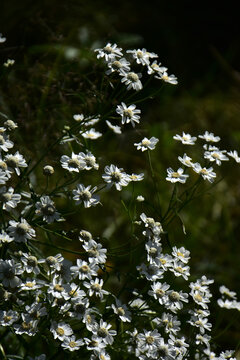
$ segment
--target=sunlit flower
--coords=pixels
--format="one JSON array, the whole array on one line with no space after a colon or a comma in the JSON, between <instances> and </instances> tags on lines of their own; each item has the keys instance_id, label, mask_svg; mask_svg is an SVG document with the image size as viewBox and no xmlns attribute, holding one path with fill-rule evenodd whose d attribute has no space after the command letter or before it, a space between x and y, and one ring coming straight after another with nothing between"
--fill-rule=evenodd
<instances>
[{"instance_id":1,"label":"sunlit flower","mask_svg":"<svg viewBox=\"0 0 240 360\"><path fill-rule=\"evenodd\" d=\"M108 75L112 73L117 71L118 73L121 69L122 70L125 72L129 72L130 70L130 64L125 58L121 58L119 59L115 59L107 63L107 65L109 68L110 69L106 71L107 76Z\"/></svg>"},{"instance_id":2,"label":"sunlit flower","mask_svg":"<svg viewBox=\"0 0 240 360\"><path fill-rule=\"evenodd\" d=\"M141 49L133 50L128 50L125 52L130 53L131 53L133 58L135 59L137 63L143 65L143 66L148 65L149 65L150 61L150 58L157 58L158 56L157 54L148 52L145 48Z\"/></svg>"},{"instance_id":3,"label":"sunlit flower","mask_svg":"<svg viewBox=\"0 0 240 360\"><path fill-rule=\"evenodd\" d=\"M35 230L29 225L25 219L21 219L20 223L13 220L10 220L9 222L10 226L8 228L9 233L11 237L13 237L16 242L25 242L29 239L33 239L31 238L35 237Z\"/></svg>"},{"instance_id":4,"label":"sunlit flower","mask_svg":"<svg viewBox=\"0 0 240 360\"><path fill-rule=\"evenodd\" d=\"M177 134L178 135L173 136L173 139L177 140L182 142L182 144L189 145L194 145L196 140L197 140L197 137L193 137L189 134L185 134L183 131L182 136L181 136Z\"/></svg>"},{"instance_id":5,"label":"sunlit flower","mask_svg":"<svg viewBox=\"0 0 240 360\"><path fill-rule=\"evenodd\" d=\"M98 58L104 58L107 62L110 61L114 60L116 57L120 57L124 54L122 54L122 49L117 47L117 45L116 44L106 43L108 44L104 47L99 49L96 49L93 51L98 52L97 57Z\"/></svg>"},{"instance_id":6,"label":"sunlit flower","mask_svg":"<svg viewBox=\"0 0 240 360\"><path fill-rule=\"evenodd\" d=\"M227 154L231 157L238 163L240 163L240 158L237 151L235 150L233 151L227 152Z\"/></svg>"},{"instance_id":7,"label":"sunlit flower","mask_svg":"<svg viewBox=\"0 0 240 360\"><path fill-rule=\"evenodd\" d=\"M140 79L142 76L142 74L138 73L138 74L134 72L126 72L122 70L120 70L120 74L122 77L121 82L125 83L126 87L127 85L127 90L133 89L134 90L138 91L142 89L143 87L141 82Z\"/></svg>"},{"instance_id":8,"label":"sunlit flower","mask_svg":"<svg viewBox=\"0 0 240 360\"><path fill-rule=\"evenodd\" d=\"M38 202L35 204L36 208L36 214L39 215L43 216L43 220L47 222L47 223L51 223L60 219L60 215L56 210L54 203L50 198L49 196L43 196L40 198L40 202Z\"/></svg>"},{"instance_id":9,"label":"sunlit flower","mask_svg":"<svg viewBox=\"0 0 240 360\"><path fill-rule=\"evenodd\" d=\"M184 170L181 168L180 168L176 171L175 172L172 168L168 168L167 171L167 175L166 180L171 182L174 183L179 182L184 184L189 176L190 175L183 174Z\"/></svg>"},{"instance_id":10,"label":"sunlit flower","mask_svg":"<svg viewBox=\"0 0 240 360\"><path fill-rule=\"evenodd\" d=\"M174 85L178 84L177 78L174 74L168 75L167 71L165 71L161 74L160 72L159 75L156 75L155 78L163 80L163 81Z\"/></svg>"},{"instance_id":11,"label":"sunlit flower","mask_svg":"<svg viewBox=\"0 0 240 360\"><path fill-rule=\"evenodd\" d=\"M211 167L207 169L205 166L203 169L199 163L194 163L193 165L193 169L194 171L202 176L204 180L208 180L211 184L213 182L216 176L216 174L217 173L213 172L213 168Z\"/></svg>"},{"instance_id":12,"label":"sunlit flower","mask_svg":"<svg viewBox=\"0 0 240 360\"><path fill-rule=\"evenodd\" d=\"M71 157L66 156L68 155L63 155L60 160L61 164L62 167L67 170L71 172L78 172L81 170L83 170L86 165L85 161L83 159L79 154L74 154L76 153L72 152Z\"/></svg>"},{"instance_id":13,"label":"sunlit flower","mask_svg":"<svg viewBox=\"0 0 240 360\"><path fill-rule=\"evenodd\" d=\"M123 186L127 186L128 185L130 180L128 175L124 172L122 168L118 168L117 166L111 164L110 166L105 166L104 170L105 172L106 173L102 175L102 177L106 183L107 181L108 186L110 187L114 185L118 191L121 191Z\"/></svg>"},{"instance_id":14,"label":"sunlit flower","mask_svg":"<svg viewBox=\"0 0 240 360\"><path fill-rule=\"evenodd\" d=\"M93 194L97 189L97 187L93 187L91 190L91 185L90 185L86 187L82 184L78 184L76 189L73 190L73 198L76 202L76 204L79 204L83 202L85 208L88 208L92 206L96 206L100 201L99 202L100 197L97 195L93 195Z\"/></svg>"},{"instance_id":15,"label":"sunlit flower","mask_svg":"<svg viewBox=\"0 0 240 360\"><path fill-rule=\"evenodd\" d=\"M220 141L220 137L218 136L216 136L212 133L207 132L209 131L204 131L206 132L202 135L198 135L199 138L203 139L208 142L218 142Z\"/></svg>"},{"instance_id":16,"label":"sunlit flower","mask_svg":"<svg viewBox=\"0 0 240 360\"><path fill-rule=\"evenodd\" d=\"M137 148L137 150L141 150L142 152L148 150L148 149L150 150L154 150L157 143L158 143L159 139L158 139L154 137L152 137L149 139L145 137L140 143L134 143L134 147L135 145Z\"/></svg>"},{"instance_id":17,"label":"sunlit flower","mask_svg":"<svg viewBox=\"0 0 240 360\"><path fill-rule=\"evenodd\" d=\"M85 138L93 140L97 139L102 136L102 133L98 132L93 128L90 128L92 129L86 131L80 134Z\"/></svg>"},{"instance_id":18,"label":"sunlit flower","mask_svg":"<svg viewBox=\"0 0 240 360\"><path fill-rule=\"evenodd\" d=\"M135 127L135 123L139 123L140 116L136 114L140 114L142 110L136 109L136 105L133 104L133 105L128 106L124 103L122 101L121 105L118 105L116 111L122 118L122 124L128 123L131 122L132 126Z\"/></svg>"}]
</instances>

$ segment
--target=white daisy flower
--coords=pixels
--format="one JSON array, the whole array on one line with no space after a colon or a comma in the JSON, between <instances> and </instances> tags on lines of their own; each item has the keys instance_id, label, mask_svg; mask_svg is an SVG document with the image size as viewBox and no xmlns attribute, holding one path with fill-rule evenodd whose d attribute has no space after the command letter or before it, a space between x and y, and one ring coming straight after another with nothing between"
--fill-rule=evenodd
<instances>
[{"instance_id":1,"label":"white daisy flower","mask_svg":"<svg viewBox=\"0 0 240 360\"><path fill-rule=\"evenodd\" d=\"M10 154L9 154L5 156L5 161L10 171L15 171L18 176L20 175L20 167L26 167L28 166L25 160L21 154L17 151L14 155Z\"/></svg>"},{"instance_id":2,"label":"white daisy flower","mask_svg":"<svg viewBox=\"0 0 240 360\"><path fill-rule=\"evenodd\" d=\"M115 58L120 57L122 57L122 48L118 48L116 44L106 43L108 44L104 47L99 49L96 49L93 51L98 52L97 57L98 58L103 58L107 61L106 62L115 60Z\"/></svg>"},{"instance_id":3,"label":"white daisy flower","mask_svg":"<svg viewBox=\"0 0 240 360\"><path fill-rule=\"evenodd\" d=\"M116 125L112 125L110 121L106 120L106 123L109 128L116 134L120 134L122 133L121 128L121 127Z\"/></svg>"},{"instance_id":4,"label":"white daisy flower","mask_svg":"<svg viewBox=\"0 0 240 360\"><path fill-rule=\"evenodd\" d=\"M50 329L51 333L52 332L54 339L58 339L61 341L62 341L67 337L73 334L73 331L69 324L67 324L63 322L57 323L56 321L52 321Z\"/></svg>"},{"instance_id":5,"label":"white daisy flower","mask_svg":"<svg viewBox=\"0 0 240 360\"><path fill-rule=\"evenodd\" d=\"M142 110L136 109L136 105L133 104L129 106L122 102L120 106L119 104L116 109L116 111L122 118L122 124L128 123L131 122L132 126L135 127L135 123L139 123L140 116L136 114L140 114Z\"/></svg>"},{"instance_id":6,"label":"white daisy flower","mask_svg":"<svg viewBox=\"0 0 240 360\"><path fill-rule=\"evenodd\" d=\"M13 260L4 260L0 259L0 279L3 286L8 288L9 287L14 288L20 285L22 280L18 277L15 275L19 275L23 273L24 269L22 269L21 264L17 263L12 259Z\"/></svg>"},{"instance_id":7,"label":"white daisy flower","mask_svg":"<svg viewBox=\"0 0 240 360\"><path fill-rule=\"evenodd\" d=\"M89 262L79 259L77 259L77 265L75 266L71 266L70 270L71 270L72 273L74 278L78 276L79 279L82 280L88 279L91 280L92 278L92 276L97 276L97 272L99 268L99 267L94 260L90 259Z\"/></svg>"},{"instance_id":8,"label":"white daisy flower","mask_svg":"<svg viewBox=\"0 0 240 360\"><path fill-rule=\"evenodd\" d=\"M84 119L84 115L82 114L74 114L73 117L74 120L78 122L85 120Z\"/></svg>"},{"instance_id":9,"label":"white daisy flower","mask_svg":"<svg viewBox=\"0 0 240 360\"><path fill-rule=\"evenodd\" d=\"M159 75L156 75L155 78L163 80L163 81L174 85L178 84L177 78L174 74L168 75L167 71L162 72L164 73L159 73Z\"/></svg>"},{"instance_id":10,"label":"white daisy flower","mask_svg":"<svg viewBox=\"0 0 240 360\"><path fill-rule=\"evenodd\" d=\"M100 165L96 163L96 157L89 151L88 150L86 154L82 152L81 152L78 154L81 159L82 159L85 164L83 169L85 170L89 170L93 169L98 170L99 166Z\"/></svg>"},{"instance_id":11,"label":"white daisy flower","mask_svg":"<svg viewBox=\"0 0 240 360\"><path fill-rule=\"evenodd\" d=\"M213 172L213 168L211 167L207 169L205 166L203 169L199 163L194 163L193 165L193 169L194 171L202 176L204 180L208 180L211 184L213 182L216 176L216 174L217 173Z\"/></svg>"},{"instance_id":12,"label":"white daisy flower","mask_svg":"<svg viewBox=\"0 0 240 360\"><path fill-rule=\"evenodd\" d=\"M99 339L100 340L101 340L107 345L112 345L113 341L114 341L113 336L117 335L117 332L114 330L108 330L113 326L110 324L108 324L101 319L99 324L96 323L93 328L92 330L93 334L97 335Z\"/></svg>"},{"instance_id":13,"label":"white daisy flower","mask_svg":"<svg viewBox=\"0 0 240 360\"><path fill-rule=\"evenodd\" d=\"M93 140L97 139L102 136L102 133L98 132L93 128L90 128L92 129L86 131L80 134L85 138Z\"/></svg>"},{"instance_id":14,"label":"white daisy flower","mask_svg":"<svg viewBox=\"0 0 240 360\"><path fill-rule=\"evenodd\" d=\"M3 326L10 326L19 319L19 314L15 311L11 310L5 311L0 310L0 325Z\"/></svg>"},{"instance_id":15,"label":"white daisy flower","mask_svg":"<svg viewBox=\"0 0 240 360\"><path fill-rule=\"evenodd\" d=\"M170 287L171 286L166 283L156 282L156 283L154 282L151 286L152 290L150 290L149 289L148 294L154 297L155 299L159 301L160 305L166 304L168 296L167 295L167 291Z\"/></svg>"},{"instance_id":16,"label":"white daisy flower","mask_svg":"<svg viewBox=\"0 0 240 360\"><path fill-rule=\"evenodd\" d=\"M24 242L24 244L27 240L31 239L36 236L35 234L35 230L29 225L25 219L21 219L20 223L13 220L10 220L9 222L10 226L8 228L9 233L11 237L13 237L16 242Z\"/></svg>"},{"instance_id":17,"label":"white daisy flower","mask_svg":"<svg viewBox=\"0 0 240 360\"><path fill-rule=\"evenodd\" d=\"M161 63L158 64L157 61L158 60L154 60L151 65L150 63L148 66L148 74L151 75L153 74L161 76L160 75L167 71L167 68L159 65L161 65Z\"/></svg>"},{"instance_id":18,"label":"white daisy flower","mask_svg":"<svg viewBox=\"0 0 240 360\"><path fill-rule=\"evenodd\" d=\"M131 313L128 309L126 305L121 303L120 300L116 299L116 304L117 305L113 304L111 306L115 314L119 316L120 320L124 322L131 322Z\"/></svg>"},{"instance_id":19,"label":"white daisy flower","mask_svg":"<svg viewBox=\"0 0 240 360\"><path fill-rule=\"evenodd\" d=\"M14 194L14 188L10 187L7 191L7 188L4 186L0 188L0 200L2 203L2 208L7 211L10 211L17 206L21 199L21 195L19 194Z\"/></svg>"},{"instance_id":20,"label":"white daisy flower","mask_svg":"<svg viewBox=\"0 0 240 360\"><path fill-rule=\"evenodd\" d=\"M91 189L91 185L90 185L86 187L82 184L78 184L76 190L75 188L72 192L74 196L73 197L73 198L76 202L76 204L79 204L83 202L85 208L88 208L92 206L95 206L100 203L99 199L101 198L97 195L93 195L93 194L97 189L97 187L95 187Z\"/></svg>"},{"instance_id":21,"label":"white daisy flower","mask_svg":"<svg viewBox=\"0 0 240 360\"><path fill-rule=\"evenodd\" d=\"M89 258L93 258L96 262L97 263L105 263L106 261L106 256L107 250L104 248L101 247L103 246L92 239L89 240L82 245L84 249L87 253L89 257Z\"/></svg>"},{"instance_id":22,"label":"white daisy flower","mask_svg":"<svg viewBox=\"0 0 240 360\"><path fill-rule=\"evenodd\" d=\"M45 261L43 260L39 260L34 256L26 253L22 253L21 261L24 265L24 268L27 273L32 273L32 272L37 275L38 274L40 273L40 270L38 266L39 263L43 263Z\"/></svg>"},{"instance_id":23,"label":"white daisy flower","mask_svg":"<svg viewBox=\"0 0 240 360\"><path fill-rule=\"evenodd\" d=\"M6 134L2 133L0 133L0 149L1 149L6 152L8 152L8 150L14 146L14 143L13 142L9 140L9 138Z\"/></svg>"},{"instance_id":24,"label":"white daisy flower","mask_svg":"<svg viewBox=\"0 0 240 360\"><path fill-rule=\"evenodd\" d=\"M134 90L138 91L142 89L143 87L141 82L140 79L142 76L142 74L138 73L138 74L134 72L125 72L122 70L120 70L120 74L122 77L121 82L125 83L126 87L127 85L127 90L133 89Z\"/></svg>"},{"instance_id":25,"label":"white daisy flower","mask_svg":"<svg viewBox=\"0 0 240 360\"><path fill-rule=\"evenodd\" d=\"M83 170L86 165L85 161L82 158L79 154L74 154L76 153L72 152L71 157L66 156L68 155L63 155L60 160L61 164L62 167L67 170L71 172L78 172L81 170Z\"/></svg>"},{"instance_id":26,"label":"white daisy flower","mask_svg":"<svg viewBox=\"0 0 240 360\"><path fill-rule=\"evenodd\" d=\"M183 247L177 248L175 245L172 250L172 255L177 259L186 264L187 264L190 259L190 251L187 250Z\"/></svg>"},{"instance_id":27,"label":"white daisy flower","mask_svg":"<svg viewBox=\"0 0 240 360\"><path fill-rule=\"evenodd\" d=\"M131 53L133 58L135 59L137 63L143 65L143 66L148 65L149 65L150 61L150 58L157 58L158 56L157 54L148 52L144 47L141 51L141 49L133 50L128 50L125 52L130 53Z\"/></svg>"},{"instance_id":28,"label":"white daisy flower","mask_svg":"<svg viewBox=\"0 0 240 360\"><path fill-rule=\"evenodd\" d=\"M132 173L134 174L130 175L129 176L130 181L135 181L133 182L138 181L142 181L144 178L144 173L136 174Z\"/></svg>"},{"instance_id":29,"label":"white daisy flower","mask_svg":"<svg viewBox=\"0 0 240 360\"><path fill-rule=\"evenodd\" d=\"M127 72L131 71L130 70L130 64L125 58L122 58L108 62L107 66L109 67L109 70L106 71L107 76L108 75L112 73L117 71L118 73L122 68L122 71Z\"/></svg>"},{"instance_id":30,"label":"white daisy flower","mask_svg":"<svg viewBox=\"0 0 240 360\"><path fill-rule=\"evenodd\" d=\"M190 175L183 174L184 170L181 168L180 168L176 171L175 172L172 168L168 168L167 171L167 175L166 180L171 182L174 183L179 182L184 184L189 176Z\"/></svg>"},{"instance_id":31,"label":"white daisy flower","mask_svg":"<svg viewBox=\"0 0 240 360\"><path fill-rule=\"evenodd\" d=\"M231 157L238 163L240 163L240 158L237 151L235 150L233 151L227 152L227 154Z\"/></svg>"},{"instance_id":32,"label":"white daisy flower","mask_svg":"<svg viewBox=\"0 0 240 360\"><path fill-rule=\"evenodd\" d=\"M218 142L220 141L220 137L218 136L216 136L212 133L207 132L209 131L204 131L206 132L202 135L198 135L199 138L203 139L208 142Z\"/></svg>"},{"instance_id":33,"label":"white daisy flower","mask_svg":"<svg viewBox=\"0 0 240 360\"><path fill-rule=\"evenodd\" d=\"M43 196L40 198L40 202L38 202L35 204L36 208L36 214L39 215L43 216L43 220L47 222L48 223L52 223L56 220L57 222L60 218L60 215L56 210L54 203L50 198L49 196Z\"/></svg>"},{"instance_id":34,"label":"white daisy flower","mask_svg":"<svg viewBox=\"0 0 240 360\"><path fill-rule=\"evenodd\" d=\"M197 140L197 137L193 137L189 134L185 134L183 131L182 136L181 136L177 134L178 135L173 136L173 140L174 139L178 141L180 141L183 143L181 144L190 145L194 145L196 140Z\"/></svg>"},{"instance_id":35,"label":"white daisy flower","mask_svg":"<svg viewBox=\"0 0 240 360\"><path fill-rule=\"evenodd\" d=\"M102 289L103 283L103 279L95 278L94 280L90 280L90 283L85 281L84 280L83 284L87 289L88 287L88 294L90 297L94 295L99 297L102 301L104 295L110 294L109 293L109 292L105 290Z\"/></svg>"},{"instance_id":36,"label":"white daisy flower","mask_svg":"<svg viewBox=\"0 0 240 360\"><path fill-rule=\"evenodd\" d=\"M204 158L207 159L212 162L216 162L217 165L220 166L222 161L228 161L229 159L224 153L228 152L225 150L219 150L219 148L210 145L207 152L206 150L204 153Z\"/></svg>"},{"instance_id":37,"label":"white daisy flower","mask_svg":"<svg viewBox=\"0 0 240 360\"><path fill-rule=\"evenodd\" d=\"M145 151L149 149L150 150L154 150L157 143L158 143L159 139L152 137L149 139L145 137L144 138L140 143L134 143L134 146L138 147L137 148L137 150Z\"/></svg>"},{"instance_id":38,"label":"white daisy flower","mask_svg":"<svg viewBox=\"0 0 240 360\"><path fill-rule=\"evenodd\" d=\"M178 292L173 290L168 290L167 293L168 296L167 301L165 304L165 307L175 313L183 308L183 303L181 302L188 302L188 294L181 291Z\"/></svg>"},{"instance_id":39,"label":"white daisy flower","mask_svg":"<svg viewBox=\"0 0 240 360\"><path fill-rule=\"evenodd\" d=\"M0 244L3 243L9 243L15 240L13 239L15 238L10 237L5 231L2 231L0 234Z\"/></svg>"},{"instance_id":40,"label":"white daisy flower","mask_svg":"<svg viewBox=\"0 0 240 360\"><path fill-rule=\"evenodd\" d=\"M123 186L127 186L128 185L130 180L128 175L124 172L122 168L118 168L117 166L111 164L110 166L105 166L104 170L105 172L106 173L102 175L102 177L106 183L107 181L108 187L115 185L116 189L119 191L121 191Z\"/></svg>"},{"instance_id":41,"label":"white daisy flower","mask_svg":"<svg viewBox=\"0 0 240 360\"><path fill-rule=\"evenodd\" d=\"M84 341L81 339L76 340L76 338L73 334L72 336L68 337L70 336L65 337L61 345L63 348L68 350L72 352L80 349L80 347L84 345Z\"/></svg>"},{"instance_id":42,"label":"white daisy flower","mask_svg":"<svg viewBox=\"0 0 240 360\"><path fill-rule=\"evenodd\" d=\"M178 160L184 165L188 167L193 167L192 158L188 156L184 153L183 157L178 156Z\"/></svg>"}]
</instances>

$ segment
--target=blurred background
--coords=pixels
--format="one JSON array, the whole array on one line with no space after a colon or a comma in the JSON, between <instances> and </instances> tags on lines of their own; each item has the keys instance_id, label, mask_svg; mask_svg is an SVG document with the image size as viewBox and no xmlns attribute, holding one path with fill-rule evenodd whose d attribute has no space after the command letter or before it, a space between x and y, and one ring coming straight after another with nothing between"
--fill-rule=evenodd
<instances>
[{"instance_id":1,"label":"blurred background","mask_svg":"<svg viewBox=\"0 0 240 360\"><path fill-rule=\"evenodd\" d=\"M102 162L118 164L128 172L146 169L147 158L138 156L132 145L132 141L139 141L145 136L157 136L160 141L152 155L155 170L161 189L162 206L167 206L170 195L170 186L163 181L167 167L178 167L177 156L188 150L178 143L174 143L172 136L183 131L196 136L207 130L222 138L220 149L240 151L240 32L239 14L235 3L172 1L163 0L139 3L138 1L85 1L75 0L61 1L1 0L0 5L0 31L8 40L0 50L0 63L10 58L17 62L11 70L1 68L0 97L1 111L18 122L20 128L17 134L17 144L28 159L41 155L42 150L39 146L39 137L44 148L52 144L64 126L70 124L73 114L82 112L88 115L101 113L111 105L103 99L100 108L95 96L101 96L99 70L101 65L96 65L95 54L90 50L103 46L108 42L116 43L123 48L144 48L158 54L160 62L179 78L178 86L165 86L159 97L153 100L149 99L141 105L143 116L137 139L129 126L121 140L109 134L106 151L107 155L101 158ZM199 275L204 274L215 279L215 293L222 283L240 295L239 279L240 269L240 165L232 161L217 169L218 178L222 180L210 191L187 206L182 215L186 230L186 236L177 218L166 228L173 245L185 245L192 253L192 273ZM80 226L103 238L108 246L110 241L117 246L121 240L125 243L130 231L129 220L119 203L119 208L114 206L114 196L105 207L102 222L91 221L98 215L98 209L90 209L87 216L80 214L72 219L76 227ZM217 324L222 330L222 334L218 339L219 347L234 347L240 342L239 319L233 311L220 310L224 315ZM146 177L146 184L136 184L135 195L142 194L149 200L155 201L155 190L151 185L151 179ZM55 166L65 150L58 148L48 155L47 161ZM112 266L120 266L129 260L122 257L111 259ZM225 333L225 318L231 318L232 324ZM96 146L96 153L102 151L101 144ZM149 216L154 216L154 212L149 205ZM138 214L145 210L139 203ZM122 151L124 147L127 155L123 158ZM193 155L197 155L197 150L191 149ZM126 192L126 202L130 195Z\"/></svg>"}]
</instances>

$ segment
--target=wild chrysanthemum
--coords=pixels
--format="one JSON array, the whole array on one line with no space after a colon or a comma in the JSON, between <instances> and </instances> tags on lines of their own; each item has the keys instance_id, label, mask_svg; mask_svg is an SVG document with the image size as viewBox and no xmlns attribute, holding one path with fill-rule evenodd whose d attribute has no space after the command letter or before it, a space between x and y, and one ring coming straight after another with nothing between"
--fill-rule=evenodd
<instances>
[{"instance_id":1,"label":"wild chrysanthemum","mask_svg":"<svg viewBox=\"0 0 240 360\"><path fill-rule=\"evenodd\" d=\"M185 134L183 131L182 136L177 134L178 135L173 136L173 140L174 139L182 142L182 144L187 145L194 145L196 140L197 140L197 137L193 137L189 134Z\"/></svg>"},{"instance_id":2,"label":"wild chrysanthemum","mask_svg":"<svg viewBox=\"0 0 240 360\"><path fill-rule=\"evenodd\" d=\"M52 223L56 220L57 222L60 218L60 215L56 210L54 203L50 198L49 196L43 196L40 198L40 202L37 202L35 206L36 206L36 214L39 215L43 216L43 220L47 222L48 223Z\"/></svg>"},{"instance_id":3,"label":"wild chrysanthemum","mask_svg":"<svg viewBox=\"0 0 240 360\"><path fill-rule=\"evenodd\" d=\"M71 172L78 172L81 170L83 170L86 165L85 161L83 159L79 154L74 154L76 153L72 152L71 157L69 157L65 155L62 156L60 160L61 164L62 167L67 170Z\"/></svg>"},{"instance_id":4,"label":"wild chrysanthemum","mask_svg":"<svg viewBox=\"0 0 240 360\"><path fill-rule=\"evenodd\" d=\"M121 105L118 105L116 109L116 112L120 115L121 115L122 120L122 124L128 123L131 122L132 126L135 127L135 123L139 123L140 116L136 114L140 114L142 110L136 109L136 105L133 104L133 105L128 106L124 103L122 101Z\"/></svg>"},{"instance_id":5,"label":"wild chrysanthemum","mask_svg":"<svg viewBox=\"0 0 240 360\"><path fill-rule=\"evenodd\" d=\"M137 148L137 150L145 151L149 149L150 150L154 150L157 143L158 143L159 139L158 139L154 137L152 137L149 139L145 137L140 143L134 143L134 146L138 147Z\"/></svg>"},{"instance_id":6,"label":"wild chrysanthemum","mask_svg":"<svg viewBox=\"0 0 240 360\"><path fill-rule=\"evenodd\" d=\"M175 172L172 168L168 168L167 171L167 175L166 180L169 181L173 183L179 182L184 184L189 176L190 175L184 174L183 175L184 170L181 168L180 168L176 171Z\"/></svg>"},{"instance_id":7,"label":"wild chrysanthemum","mask_svg":"<svg viewBox=\"0 0 240 360\"><path fill-rule=\"evenodd\" d=\"M119 191L121 191L123 186L127 186L128 185L130 180L128 175L124 172L122 168L118 168L117 166L111 164L110 166L105 166L104 170L105 172L106 173L101 176L108 185L108 187L115 185L116 189Z\"/></svg>"},{"instance_id":8,"label":"wild chrysanthemum","mask_svg":"<svg viewBox=\"0 0 240 360\"><path fill-rule=\"evenodd\" d=\"M142 74L140 73L130 72L126 72L122 70L120 70L120 74L122 77L121 82L125 83L126 87L127 85L127 90L133 89L134 90L138 91L142 89L143 87L141 82L140 79L142 76Z\"/></svg>"},{"instance_id":9,"label":"wild chrysanthemum","mask_svg":"<svg viewBox=\"0 0 240 360\"><path fill-rule=\"evenodd\" d=\"M144 66L147 65L149 65L150 61L150 58L157 58L158 56L157 54L148 52L144 47L143 49L129 50L125 51L128 53L132 54L133 60L134 58L138 65L139 64L140 64Z\"/></svg>"},{"instance_id":10,"label":"wild chrysanthemum","mask_svg":"<svg viewBox=\"0 0 240 360\"><path fill-rule=\"evenodd\" d=\"M93 50L96 52L98 52L97 57L98 58L104 58L107 62L115 60L115 58L121 57L123 55L122 53L122 49L117 47L117 45L115 44L107 43L107 45L105 47Z\"/></svg>"},{"instance_id":11,"label":"wild chrysanthemum","mask_svg":"<svg viewBox=\"0 0 240 360\"><path fill-rule=\"evenodd\" d=\"M85 208L89 208L92 206L96 206L100 201L99 202L100 197L97 195L93 195L93 194L97 189L97 187L95 187L91 189L91 185L90 185L86 187L82 184L78 184L76 189L73 190L73 198L76 202L76 204L79 204L83 202Z\"/></svg>"},{"instance_id":12,"label":"wild chrysanthemum","mask_svg":"<svg viewBox=\"0 0 240 360\"><path fill-rule=\"evenodd\" d=\"M20 223L10 219L9 224L8 230L11 237L13 237L16 242L26 242L26 241L35 237L35 230L29 225L25 219L21 219Z\"/></svg>"}]
</instances>

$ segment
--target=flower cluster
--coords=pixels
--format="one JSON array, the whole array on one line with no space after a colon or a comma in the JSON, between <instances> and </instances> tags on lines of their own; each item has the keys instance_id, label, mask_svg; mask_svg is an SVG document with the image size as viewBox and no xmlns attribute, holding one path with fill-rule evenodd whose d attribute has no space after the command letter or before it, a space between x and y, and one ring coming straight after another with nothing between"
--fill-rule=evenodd
<instances>
[{"instance_id":1,"label":"flower cluster","mask_svg":"<svg viewBox=\"0 0 240 360\"><path fill-rule=\"evenodd\" d=\"M182 360L186 359L205 360L209 359L220 360L228 359L235 360L233 351L221 351L219 356L215 354L216 348L211 333L212 329L210 301L212 297L209 287L213 282L204 275L197 279L190 272L190 252L181 244L171 246L164 222L171 214L176 214L174 197L170 200L167 212L163 216L156 211L155 219L142 212L137 213L138 206L145 206L145 197L133 193L135 182L143 181L145 174L141 172L136 174L133 169L125 170L118 165L108 163L103 155L95 156L98 147L94 147L92 140L104 141L104 125L121 137L122 129L105 119L114 119L117 112L122 125L130 123L134 127L140 123L141 110L121 98L106 116L95 114L90 116L79 113L73 114L74 126L65 128L57 143L61 145L65 154L59 156L55 170L52 165L43 165L43 173L46 183L45 187L34 179L39 173L35 172L36 165L30 167L24 157L15 149L10 134L18 126L4 114L0 114L4 119L0 125L0 194L1 216L0 243L0 322L1 352L6 358L4 347L8 349L9 339L16 345L16 354L7 354L7 358L13 358L33 360L62 359L69 355L72 359L109 360L117 357L144 360ZM101 208L112 194L121 194L121 201L131 221L131 236L127 241L127 258L131 263L134 252L138 248L139 258L134 259L133 275L129 270L118 269L113 259L122 256L122 243L116 250L105 236L95 237L91 232L72 225L71 214L81 212L78 218L80 225L83 210L96 207L101 225ZM167 68L157 61L158 55L145 49L127 50L124 58L123 50L115 44L108 43L105 47L96 50L98 59L104 59L107 69L106 76L118 76L118 86L134 92L143 90L145 74L139 72L135 67L145 68L147 75L171 84L177 84L176 76L167 74ZM216 176L212 167L203 167L185 153L177 158L184 167L175 171L171 168L167 169L167 181L185 183L189 176L183 172L190 167L204 179L212 182ZM240 159L236 150L232 151L221 150L213 144L221 139L208 131L198 137L208 143L203 145L205 161L219 165L231 157L239 164ZM237 294L221 285L218 305L222 308L240 310ZM153 136L133 143L137 150L146 151L150 159L150 150L154 150L159 140ZM185 133L173 137L185 145L194 145L198 138ZM39 337L47 344L45 353L37 355L34 347ZM128 205L123 202L130 192L124 189L132 182L132 198ZM59 240L74 243L70 250L59 244ZM54 254L45 253L43 246L56 249ZM102 132L94 129L103 121ZM60 250L73 256L65 259ZM50 177L57 181L49 187ZM59 179L54 178L55 171L60 173ZM0 44L6 40L0 33ZM62 210L64 205L69 208L71 212ZM134 228L141 225L140 233ZM121 278L123 273L127 280Z\"/></svg>"}]
</instances>

